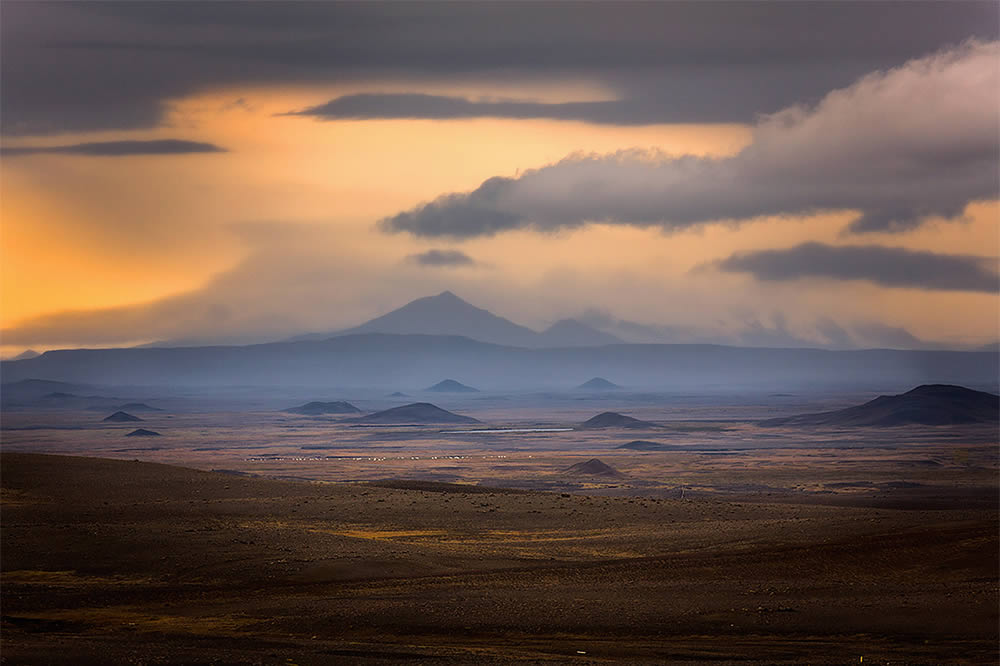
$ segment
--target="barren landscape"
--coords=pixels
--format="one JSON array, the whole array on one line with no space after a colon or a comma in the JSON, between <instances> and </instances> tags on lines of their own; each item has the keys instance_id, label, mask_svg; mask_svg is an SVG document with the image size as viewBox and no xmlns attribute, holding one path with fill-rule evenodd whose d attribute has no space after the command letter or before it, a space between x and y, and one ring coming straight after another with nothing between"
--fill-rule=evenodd
<instances>
[{"instance_id":1,"label":"barren landscape","mask_svg":"<svg viewBox=\"0 0 1000 666\"><path fill-rule=\"evenodd\" d=\"M307 417L279 409L195 411L186 399L149 396L141 422L107 423L102 412L43 408L5 410L3 460L3 659L10 663L290 663L438 661L462 663L547 662L844 662L991 663L996 659L998 586L997 437L996 424L862 428L803 428L760 425L760 418L850 405L856 396L765 397L760 400L639 395L492 395L438 397L439 404L482 423L369 425L353 414ZM641 427L579 428L606 406L625 411L646 424ZM351 399L367 414L405 399ZM655 444L653 451L620 448L636 441ZM139 426L161 436L125 438Z\"/></svg>"},{"instance_id":2,"label":"barren landscape","mask_svg":"<svg viewBox=\"0 0 1000 666\"><path fill-rule=\"evenodd\" d=\"M271 664L998 664L1000 653L1000 5L996 0L443 1L439 0L0 1L0 665Z\"/></svg>"}]
</instances>

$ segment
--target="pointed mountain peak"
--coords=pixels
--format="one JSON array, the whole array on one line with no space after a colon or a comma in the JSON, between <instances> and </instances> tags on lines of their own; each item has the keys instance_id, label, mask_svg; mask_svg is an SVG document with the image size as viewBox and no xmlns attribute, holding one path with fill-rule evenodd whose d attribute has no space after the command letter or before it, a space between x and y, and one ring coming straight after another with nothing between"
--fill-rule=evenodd
<instances>
[{"instance_id":1,"label":"pointed mountain peak","mask_svg":"<svg viewBox=\"0 0 1000 666\"><path fill-rule=\"evenodd\" d=\"M532 346L538 335L535 331L514 323L467 302L450 291L446 290L436 295L419 298L357 327L340 332L340 334L376 333L397 334L453 335L462 336L483 342L516 346Z\"/></svg>"},{"instance_id":2,"label":"pointed mountain peak","mask_svg":"<svg viewBox=\"0 0 1000 666\"><path fill-rule=\"evenodd\" d=\"M591 390L613 390L621 388L619 386L602 377L595 377L577 387L578 389Z\"/></svg>"}]
</instances>

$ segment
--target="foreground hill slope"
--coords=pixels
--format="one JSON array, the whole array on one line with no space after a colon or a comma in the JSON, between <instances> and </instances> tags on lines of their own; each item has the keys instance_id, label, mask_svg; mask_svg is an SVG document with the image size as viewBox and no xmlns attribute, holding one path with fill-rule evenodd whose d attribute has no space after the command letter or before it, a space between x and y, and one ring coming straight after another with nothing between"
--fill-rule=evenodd
<instances>
[{"instance_id":1,"label":"foreground hill slope","mask_svg":"<svg viewBox=\"0 0 1000 666\"><path fill-rule=\"evenodd\" d=\"M625 663L857 663L859 654L872 663L994 663L997 637L996 511L893 511L737 502L569 496L541 493L461 492L457 487L293 483L131 461L1 453L4 511L0 557L4 586L2 653L11 664L206 663L397 663L424 660L447 664L574 663L592 659Z\"/></svg>"},{"instance_id":2,"label":"foreground hill slope","mask_svg":"<svg viewBox=\"0 0 1000 666\"><path fill-rule=\"evenodd\" d=\"M985 423L1000 424L1000 396L953 385L923 385L899 395L881 396L865 404L840 410L773 419L760 422L765 426L880 427L888 427L917 424L924 425L951 425Z\"/></svg>"}]
</instances>

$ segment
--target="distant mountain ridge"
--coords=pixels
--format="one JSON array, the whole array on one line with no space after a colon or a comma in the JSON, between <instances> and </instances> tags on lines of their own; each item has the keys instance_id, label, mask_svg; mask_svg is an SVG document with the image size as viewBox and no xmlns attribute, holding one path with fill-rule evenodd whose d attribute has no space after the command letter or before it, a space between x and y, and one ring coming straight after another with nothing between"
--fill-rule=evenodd
<instances>
[{"instance_id":1,"label":"distant mountain ridge","mask_svg":"<svg viewBox=\"0 0 1000 666\"><path fill-rule=\"evenodd\" d=\"M529 349L489 344L458 336L363 334L309 342L291 342L236 346L139 349L82 349L49 351L33 359L0 362L4 383L0 392L4 406L56 392L83 394L96 392L95 386L296 386L328 391L333 387L371 387L386 392L430 385L444 377L460 377L492 391L531 389L574 390L580 377L614 377L616 382L634 389L789 392L803 388L882 392L889 388L934 384L958 384L995 392L1000 378L1000 357L997 353L923 350L865 350L833 351L814 349L747 348L712 345L617 345L590 347ZM110 408L127 402L119 398Z\"/></svg>"},{"instance_id":2,"label":"distant mountain ridge","mask_svg":"<svg viewBox=\"0 0 1000 666\"><path fill-rule=\"evenodd\" d=\"M488 343L521 347L561 347L621 344L622 340L573 319L560 320L540 333L470 304L449 290L436 295L417 299L358 326L336 332L309 334L288 338L290 342L323 340L339 336L373 333L443 335L457 335Z\"/></svg>"}]
</instances>

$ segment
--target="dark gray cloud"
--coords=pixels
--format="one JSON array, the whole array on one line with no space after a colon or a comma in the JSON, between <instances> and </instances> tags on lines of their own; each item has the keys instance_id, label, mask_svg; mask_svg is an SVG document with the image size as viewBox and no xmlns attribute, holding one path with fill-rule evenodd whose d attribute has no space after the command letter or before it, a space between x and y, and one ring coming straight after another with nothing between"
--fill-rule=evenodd
<instances>
[{"instance_id":1,"label":"dark gray cloud","mask_svg":"<svg viewBox=\"0 0 1000 666\"><path fill-rule=\"evenodd\" d=\"M881 246L833 246L815 242L809 242L787 249L754 251L735 254L716 263L716 267L723 271L749 273L759 280L782 281L806 278L820 278L836 280L863 280L885 286L937 290L995 293L1000 289L1000 278L996 270L997 259L959 255L950 255Z\"/></svg>"},{"instance_id":2,"label":"dark gray cloud","mask_svg":"<svg viewBox=\"0 0 1000 666\"><path fill-rule=\"evenodd\" d=\"M93 130L149 128L160 123L171 99L205 89L243 83L360 81L377 89L379 82L410 82L416 92L428 81L588 80L616 91L623 103L537 109L562 117L578 113L601 122L636 122L645 117L661 117L663 121L751 120L758 112L772 112L797 100L808 100L876 68L887 67L969 37L994 40L999 35L997 4L985 2L885 2L453 3L177 2L107 3L7 2L0 25L0 105L3 133L23 135Z\"/></svg>"},{"instance_id":3,"label":"dark gray cloud","mask_svg":"<svg viewBox=\"0 0 1000 666\"><path fill-rule=\"evenodd\" d=\"M755 125L749 146L728 158L679 157L650 151L623 151L610 155L573 155L555 164L525 172L517 178L494 177L472 192L450 194L380 221L382 230L431 237L467 238L516 229L555 230L598 222L681 229L712 222L778 215L804 215L827 211L860 210L851 232L894 231L909 229L934 216L954 217L971 201L996 199L1000 180L1000 133L996 120L996 92L1000 87L1000 42L972 42L913 61L893 70L869 74L848 87L830 92L814 106L793 106L761 119Z\"/></svg>"},{"instance_id":4,"label":"dark gray cloud","mask_svg":"<svg viewBox=\"0 0 1000 666\"><path fill-rule=\"evenodd\" d=\"M7 157L41 154L55 154L109 157L145 155L162 155L227 152L214 144L174 139L140 141L135 140L97 142L89 142L67 145L45 146L24 146L0 147L0 155Z\"/></svg>"},{"instance_id":5,"label":"dark gray cloud","mask_svg":"<svg viewBox=\"0 0 1000 666\"><path fill-rule=\"evenodd\" d=\"M461 97L408 93L367 93L341 96L323 104L284 114L325 120L402 119L432 119L437 120L488 117L514 119L553 119L625 126L670 123L741 123L751 120L753 112L748 113L748 107L758 112L777 110L779 96L766 94L762 82L730 81L724 68L715 67L707 71L701 71L696 79L679 77L672 80L669 91L661 91L615 100L550 103L521 100L473 100ZM727 104L727 97L737 96L737 88L741 88L741 105ZM725 95L709 92L726 90Z\"/></svg>"},{"instance_id":6,"label":"dark gray cloud","mask_svg":"<svg viewBox=\"0 0 1000 666\"><path fill-rule=\"evenodd\" d=\"M507 100L494 101L482 100L475 101L456 97L409 93L405 94L361 94L342 96L324 104L289 113L288 115L309 116L328 120L343 119L405 118L436 119L490 117L523 119L538 118L553 118L617 124L662 122L663 114L635 108L642 115L629 115L630 105L619 102L591 102L547 103Z\"/></svg>"},{"instance_id":7,"label":"dark gray cloud","mask_svg":"<svg viewBox=\"0 0 1000 666\"><path fill-rule=\"evenodd\" d=\"M407 259L422 266L443 267L448 267L469 266L477 264L473 259L463 252L456 250L431 249L425 252L411 255Z\"/></svg>"}]
</instances>

